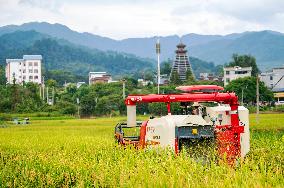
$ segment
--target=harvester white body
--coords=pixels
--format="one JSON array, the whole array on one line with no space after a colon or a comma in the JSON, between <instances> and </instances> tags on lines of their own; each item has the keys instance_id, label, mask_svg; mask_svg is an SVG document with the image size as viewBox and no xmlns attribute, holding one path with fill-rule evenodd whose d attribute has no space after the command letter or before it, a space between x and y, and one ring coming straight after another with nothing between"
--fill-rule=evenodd
<instances>
[{"instance_id":1,"label":"harvester white body","mask_svg":"<svg viewBox=\"0 0 284 188\"><path fill-rule=\"evenodd\" d=\"M176 139L182 136L187 137L189 139L211 138L210 133L206 132L202 132L204 127L207 126L213 127L211 128L213 134L215 124L219 126L226 125L230 122L230 116L229 114L230 110L230 106L223 106L211 107L207 107L206 110L207 114L204 118L199 115L171 115L163 116L159 118L150 119L147 124L145 140L146 144L152 147L158 147L171 148L174 150L176 146ZM249 113L248 109L242 106L238 106L238 110L240 122L244 127L244 133L241 133L241 157L243 157L249 152L250 148L249 118ZM189 133L185 135L179 135L179 129L183 129ZM221 117L222 115L222 121L219 121ZM215 122L211 120L216 120Z\"/></svg>"}]
</instances>

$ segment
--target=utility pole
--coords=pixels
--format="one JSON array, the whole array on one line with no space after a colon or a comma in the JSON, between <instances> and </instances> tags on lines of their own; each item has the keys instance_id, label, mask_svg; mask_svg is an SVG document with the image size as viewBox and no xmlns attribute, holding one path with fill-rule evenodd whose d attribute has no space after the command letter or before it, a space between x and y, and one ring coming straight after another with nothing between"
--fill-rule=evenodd
<instances>
[{"instance_id":1,"label":"utility pole","mask_svg":"<svg viewBox=\"0 0 284 188\"><path fill-rule=\"evenodd\" d=\"M80 117L80 102L79 98L76 99L77 103L77 113L79 119Z\"/></svg>"},{"instance_id":2,"label":"utility pole","mask_svg":"<svg viewBox=\"0 0 284 188\"><path fill-rule=\"evenodd\" d=\"M45 100L45 83L44 76L41 78L43 79L42 84L42 92L43 90L42 96L42 100Z\"/></svg>"},{"instance_id":3,"label":"utility pole","mask_svg":"<svg viewBox=\"0 0 284 188\"><path fill-rule=\"evenodd\" d=\"M41 99L42 97L42 83L39 87L39 93Z\"/></svg>"},{"instance_id":4,"label":"utility pole","mask_svg":"<svg viewBox=\"0 0 284 188\"><path fill-rule=\"evenodd\" d=\"M242 90L242 101L241 105L243 106L243 87Z\"/></svg>"},{"instance_id":5,"label":"utility pole","mask_svg":"<svg viewBox=\"0 0 284 188\"><path fill-rule=\"evenodd\" d=\"M157 61L157 81L158 91L158 95L160 92L160 43L158 38L157 40L156 47Z\"/></svg>"},{"instance_id":6,"label":"utility pole","mask_svg":"<svg viewBox=\"0 0 284 188\"><path fill-rule=\"evenodd\" d=\"M259 124L259 75L257 75L256 82L256 104L257 102L256 107L256 123Z\"/></svg>"},{"instance_id":7,"label":"utility pole","mask_svg":"<svg viewBox=\"0 0 284 188\"><path fill-rule=\"evenodd\" d=\"M55 90L53 85L52 94L52 105L54 105L54 100Z\"/></svg>"},{"instance_id":8,"label":"utility pole","mask_svg":"<svg viewBox=\"0 0 284 188\"><path fill-rule=\"evenodd\" d=\"M123 99L127 98L126 97L125 90L125 86L126 80L124 79L122 80L123 86Z\"/></svg>"},{"instance_id":9,"label":"utility pole","mask_svg":"<svg viewBox=\"0 0 284 188\"><path fill-rule=\"evenodd\" d=\"M49 97L48 86L46 87L46 91L47 95L46 93L47 99L46 97L47 101L46 99L48 105L49 103Z\"/></svg>"},{"instance_id":10,"label":"utility pole","mask_svg":"<svg viewBox=\"0 0 284 188\"><path fill-rule=\"evenodd\" d=\"M243 107L244 105L244 92L243 94L244 88L242 86L242 103L241 103ZM247 85L246 84L245 89L247 89Z\"/></svg>"}]
</instances>

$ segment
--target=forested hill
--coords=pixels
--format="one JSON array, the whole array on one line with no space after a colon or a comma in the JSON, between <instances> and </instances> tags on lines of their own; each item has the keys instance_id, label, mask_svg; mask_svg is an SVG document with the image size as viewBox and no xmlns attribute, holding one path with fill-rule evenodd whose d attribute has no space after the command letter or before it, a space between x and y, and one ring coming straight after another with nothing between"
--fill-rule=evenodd
<instances>
[{"instance_id":1,"label":"forested hill","mask_svg":"<svg viewBox=\"0 0 284 188\"><path fill-rule=\"evenodd\" d=\"M76 82L74 81L86 80L87 76L90 71L107 71L117 78L123 76L133 76L136 78L144 75L149 72L152 76L155 72L156 63L155 60L147 59L143 59L130 54L127 54L109 51L106 52L76 45L65 40L53 38L45 34L42 34L35 31L16 31L16 32L4 34L0 36L0 64L5 65L5 58L22 58L23 54L41 54L43 58L44 71L45 75L50 75L54 79L60 79L60 83L67 81ZM216 72L216 68L213 63L209 63L193 57L189 57L193 67L193 71L198 78L200 72ZM78 78L74 78L75 75Z\"/></svg>"},{"instance_id":2,"label":"forested hill","mask_svg":"<svg viewBox=\"0 0 284 188\"><path fill-rule=\"evenodd\" d=\"M73 45L66 41L59 41L34 31L18 31L10 34L5 34L0 37L0 60L1 64L4 64L6 58L22 58L23 54L40 54L43 56L44 66L45 70L62 70L71 72L80 75L84 75L87 77L89 71L106 71L114 75L128 75L135 74L139 71L153 70L154 65L152 61L136 57L134 55L112 52L104 52L97 50Z\"/></svg>"}]
</instances>

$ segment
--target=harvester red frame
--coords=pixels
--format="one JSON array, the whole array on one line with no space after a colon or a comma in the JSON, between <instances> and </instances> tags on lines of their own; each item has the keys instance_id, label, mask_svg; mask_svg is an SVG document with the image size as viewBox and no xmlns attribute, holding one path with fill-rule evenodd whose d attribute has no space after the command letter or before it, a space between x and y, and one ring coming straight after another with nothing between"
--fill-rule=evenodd
<instances>
[{"instance_id":1,"label":"harvester red frame","mask_svg":"<svg viewBox=\"0 0 284 188\"><path fill-rule=\"evenodd\" d=\"M219 126L215 126L216 139L217 143L217 148L218 152L221 156L225 155L228 161L235 161L236 158L240 157L241 148L240 147L240 134L244 132L244 127L240 126L238 114L238 98L235 93L220 93L219 91L224 89L222 87L213 85L208 85L204 86L181 86L176 88L185 92L190 92L192 93L171 94L167 94L133 95L129 95L125 100L125 105L135 105L138 103L143 103L162 102L167 104L168 114L171 114L170 104L173 102L216 102L230 105L231 109L228 113L230 114L231 118L231 124ZM132 144L142 148L146 147L145 139L147 123L148 121L142 123L140 130L140 137L139 141L126 141L122 139L122 144ZM178 154L178 143L176 140L175 151Z\"/></svg>"}]
</instances>

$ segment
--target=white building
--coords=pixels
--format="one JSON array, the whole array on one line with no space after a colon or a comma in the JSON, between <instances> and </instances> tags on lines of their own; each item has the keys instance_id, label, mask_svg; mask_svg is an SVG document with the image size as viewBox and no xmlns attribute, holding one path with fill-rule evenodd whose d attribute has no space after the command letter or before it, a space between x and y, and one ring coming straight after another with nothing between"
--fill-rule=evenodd
<instances>
[{"instance_id":1,"label":"white building","mask_svg":"<svg viewBox=\"0 0 284 188\"><path fill-rule=\"evenodd\" d=\"M251 76L252 68L253 67L243 67L235 66L233 67L224 67L224 86L225 86L231 82L231 81L236 79L238 78L249 77Z\"/></svg>"},{"instance_id":2,"label":"white building","mask_svg":"<svg viewBox=\"0 0 284 188\"><path fill-rule=\"evenodd\" d=\"M152 81L141 79L136 80L139 82L137 83L143 86L146 86L150 84L152 85L154 83Z\"/></svg>"},{"instance_id":3,"label":"white building","mask_svg":"<svg viewBox=\"0 0 284 188\"><path fill-rule=\"evenodd\" d=\"M24 82L32 82L36 83L41 84L42 80L42 73L41 69L42 65L41 66L42 60L42 56L40 55L25 55L24 54L23 59L6 59L6 73L7 83L8 83L12 84L14 79L15 79L15 83L20 84Z\"/></svg>"},{"instance_id":4,"label":"white building","mask_svg":"<svg viewBox=\"0 0 284 188\"><path fill-rule=\"evenodd\" d=\"M264 82L266 86L274 91L284 91L284 67L280 67L278 68L273 68L271 71L267 72L261 73L260 80Z\"/></svg>"},{"instance_id":5,"label":"white building","mask_svg":"<svg viewBox=\"0 0 284 188\"><path fill-rule=\"evenodd\" d=\"M107 72L89 72L89 85L96 83L109 83L113 82L112 79L111 75L106 73Z\"/></svg>"},{"instance_id":6,"label":"white building","mask_svg":"<svg viewBox=\"0 0 284 188\"><path fill-rule=\"evenodd\" d=\"M219 82L223 82L223 76L218 75L220 76L214 75L213 73L203 72L205 73L200 73L199 76L199 78L197 79L202 80L206 80Z\"/></svg>"}]
</instances>

